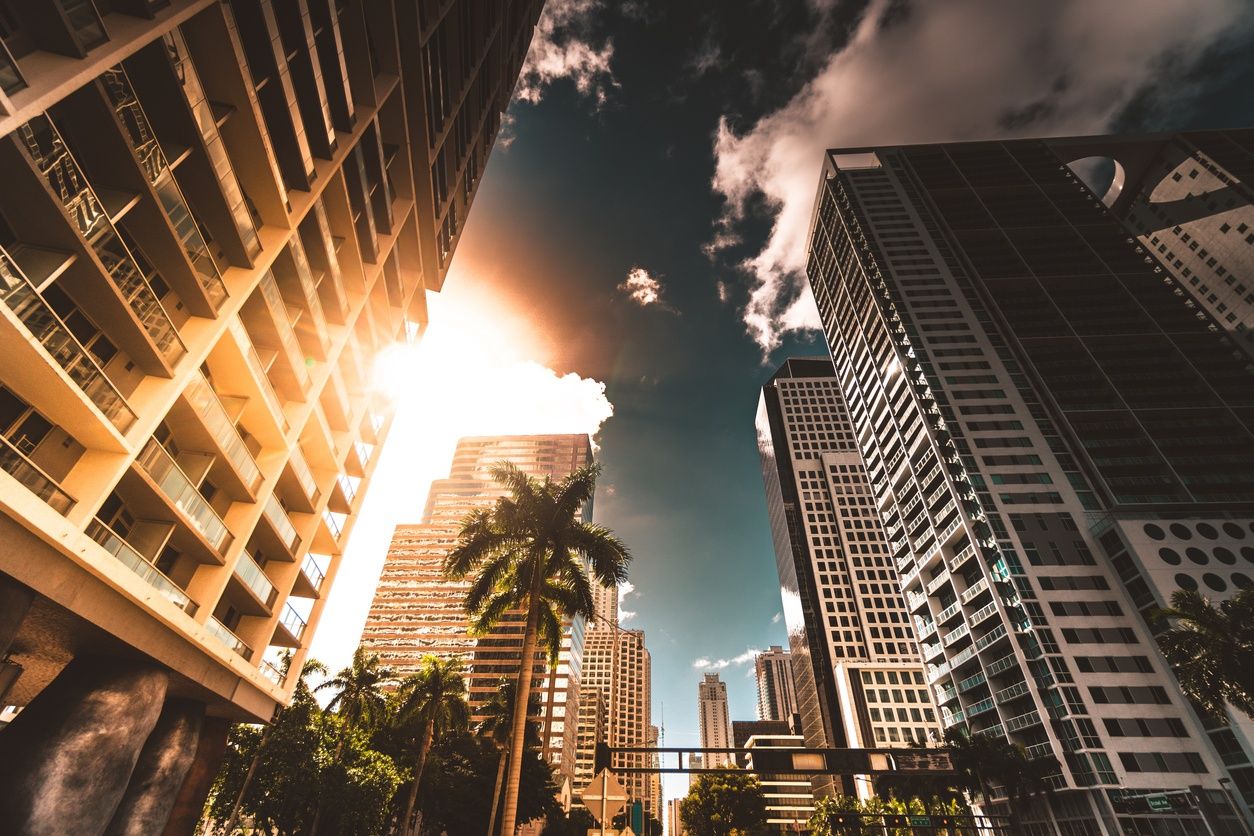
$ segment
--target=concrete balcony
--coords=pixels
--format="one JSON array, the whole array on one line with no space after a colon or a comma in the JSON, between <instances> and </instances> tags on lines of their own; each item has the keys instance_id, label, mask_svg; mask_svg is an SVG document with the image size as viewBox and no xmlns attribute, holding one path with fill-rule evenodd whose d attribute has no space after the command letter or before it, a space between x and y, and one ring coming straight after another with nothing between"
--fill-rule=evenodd
<instances>
[{"instance_id":1,"label":"concrete balcony","mask_svg":"<svg viewBox=\"0 0 1254 836\"><path fill-rule=\"evenodd\" d=\"M296 648L300 646L300 642L306 627L306 621L289 603L285 603L277 625L272 643L278 646Z\"/></svg>"},{"instance_id":2,"label":"concrete balcony","mask_svg":"<svg viewBox=\"0 0 1254 836\"><path fill-rule=\"evenodd\" d=\"M285 496L291 499L295 496L299 511L312 514L321 495L314 476L299 445L292 447L287 466L280 478L280 486L285 489Z\"/></svg>"},{"instance_id":3,"label":"concrete balcony","mask_svg":"<svg viewBox=\"0 0 1254 836\"><path fill-rule=\"evenodd\" d=\"M233 575L233 580L239 584L246 593L242 601L237 595L236 600L241 602L240 611L245 614L265 616L271 614L278 592L262 568L248 552L244 550L241 554Z\"/></svg>"},{"instance_id":4,"label":"concrete balcony","mask_svg":"<svg viewBox=\"0 0 1254 836\"><path fill-rule=\"evenodd\" d=\"M234 421L209 381L198 371L191 377L182 397L190 411L174 417L179 419L182 429L203 445L207 440L217 450L249 500L254 500L263 476L252 454L237 431Z\"/></svg>"},{"instance_id":5,"label":"concrete balcony","mask_svg":"<svg viewBox=\"0 0 1254 836\"><path fill-rule=\"evenodd\" d=\"M287 512L275 496L271 495L263 503L263 518L290 559L294 559L300 547L301 539Z\"/></svg>"},{"instance_id":6,"label":"concrete balcony","mask_svg":"<svg viewBox=\"0 0 1254 836\"><path fill-rule=\"evenodd\" d=\"M158 493L168 507L190 526L216 555L215 562L222 563L222 558L235 538L222 520L200 493L194 482L156 439L151 438L135 461L135 467L142 475L146 483Z\"/></svg>"},{"instance_id":7,"label":"concrete balcony","mask_svg":"<svg viewBox=\"0 0 1254 836\"><path fill-rule=\"evenodd\" d=\"M306 555L293 587L292 594L303 598L316 598L320 597L322 586L325 580L325 570L331 558L324 556L320 556L311 552Z\"/></svg>"},{"instance_id":8,"label":"concrete balcony","mask_svg":"<svg viewBox=\"0 0 1254 836\"><path fill-rule=\"evenodd\" d=\"M2 470L61 514L67 514L77 502L65 492L55 480L36 465L21 451L6 438L0 436L0 470Z\"/></svg>"},{"instance_id":9,"label":"concrete balcony","mask_svg":"<svg viewBox=\"0 0 1254 836\"><path fill-rule=\"evenodd\" d=\"M88 536L144 580L160 595L190 615L194 615L199 606L189 598L187 593L159 570L124 539L96 519L92 519L88 524L86 531Z\"/></svg>"},{"instance_id":10,"label":"concrete balcony","mask_svg":"<svg viewBox=\"0 0 1254 836\"><path fill-rule=\"evenodd\" d=\"M211 616L205 625L209 632L220 642L228 648L246 660L252 660L253 650L228 628L216 618Z\"/></svg>"}]
</instances>

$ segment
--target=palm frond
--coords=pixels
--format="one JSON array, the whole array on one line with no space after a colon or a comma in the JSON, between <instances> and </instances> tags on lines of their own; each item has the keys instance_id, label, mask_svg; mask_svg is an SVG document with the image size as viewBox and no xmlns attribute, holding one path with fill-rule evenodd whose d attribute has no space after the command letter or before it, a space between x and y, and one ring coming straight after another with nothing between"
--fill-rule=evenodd
<instances>
[{"instance_id":1,"label":"palm frond","mask_svg":"<svg viewBox=\"0 0 1254 836\"><path fill-rule=\"evenodd\" d=\"M591 463L572 472L557 486L556 514L563 518L576 518L582 508L593 499L597 480L602 470L600 463Z\"/></svg>"},{"instance_id":2,"label":"palm frond","mask_svg":"<svg viewBox=\"0 0 1254 836\"><path fill-rule=\"evenodd\" d=\"M570 547L582 555L589 563L593 575L605 586L612 586L627 580L629 567L632 557L626 545L606 527L593 523L578 523L572 527L566 540Z\"/></svg>"}]
</instances>

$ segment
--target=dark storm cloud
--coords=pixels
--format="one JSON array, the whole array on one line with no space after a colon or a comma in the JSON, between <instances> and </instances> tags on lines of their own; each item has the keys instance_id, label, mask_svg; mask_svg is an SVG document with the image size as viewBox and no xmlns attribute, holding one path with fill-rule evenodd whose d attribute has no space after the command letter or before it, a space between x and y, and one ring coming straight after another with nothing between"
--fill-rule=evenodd
<instances>
[{"instance_id":1,"label":"dark storm cloud","mask_svg":"<svg viewBox=\"0 0 1254 836\"><path fill-rule=\"evenodd\" d=\"M1198 62L1217 41L1250 36L1254 9L1246 0L1102 0L1031 0L1011 3L974 0L913 4L882 0L869 6L845 43L790 102L739 133L724 119L716 133L714 188L727 202L720 243L736 240L731 233L753 200L764 198L773 216L773 229L761 252L741 264L753 282L743 317L746 328L764 350L775 348L783 332L816 327L818 320L802 276L810 211L825 147L931 141L997 136L1097 132L1108 128L1149 86L1162 85L1159 96L1172 93L1168 71L1178 73ZM811 0L816 9L833 6Z\"/></svg>"}]
</instances>

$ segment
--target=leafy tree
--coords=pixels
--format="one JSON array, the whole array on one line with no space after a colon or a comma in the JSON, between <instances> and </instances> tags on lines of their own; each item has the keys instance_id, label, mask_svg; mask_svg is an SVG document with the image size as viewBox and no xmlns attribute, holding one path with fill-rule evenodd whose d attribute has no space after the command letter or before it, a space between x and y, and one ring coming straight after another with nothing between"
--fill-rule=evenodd
<instances>
[{"instance_id":1,"label":"leafy tree","mask_svg":"<svg viewBox=\"0 0 1254 836\"><path fill-rule=\"evenodd\" d=\"M966 805L956 800L936 798L930 800L875 797L863 800L847 795L837 795L818 800L808 825L811 836L841 836L845 834L863 832L860 824L850 822L847 827L833 826L837 816L843 813L856 813L862 817L861 824L871 824L870 832L892 836L912 836L911 827L882 827L882 820L873 817L888 815L960 815L970 813Z\"/></svg>"},{"instance_id":2,"label":"leafy tree","mask_svg":"<svg viewBox=\"0 0 1254 836\"><path fill-rule=\"evenodd\" d=\"M733 768L700 775L692 785L681 805L681 816L685 831L693 836L754 836L765 832L765 800L761 786L754 775Z\"/></svg>"},{"instance_id":3,"label":"leafy tree","mask_svg":"<svg viewBox=\"0 0 1254 836\"><path fill-rule=\"evenodd\" d=\"M531 693L536 647L542 641L551 648L560 642L562 616L581 614L590 619L594 613L591 584L585 564L600 583L608 587L626 580L630 555L625 545L606 528L580 519L581 511L593 497L599 465L581 468L559 482L531 477L511 463L500 463L492 468L492 477L510 491L491 508L474 511L463 521L458 544L445 560L444 571L449 578L462 579L473 574L465 604L475 632L487 632L511 609L527 612L515 699L510 752L523 752L526 722L525 702ZM510 757L501 833L513 834L517 819L517 804L523 758Z\"/></svg>"},{"instance_id":4,"label":"leafy tree","mask_svg":"<svg viewBox=\"0 0 1254 836\"><path fill-rule=\"evenodd\" d=\"M1001 737L987 736L971 737L953 727L946 734L946 741L952 752L955 766L969 792L977 793L987 801L994 799L993 784L1003 787L1008 803L1010 829L1016 833L1021 832L1021 814L1035 798L1049 795L1053 789L1047 779L1059 771L1059 765L1053 757L1030 759L1024 748Z\"/></svg>"},{"instance_id":5,"label":"leafy tree","mask_svg":"<svg viewBox=\"0 0 1254 836\"><path fill-rule=\"evenodd\" d=\"M588 831L597 828L597 821L587 809L580 807L574 807L566 814L558 813L549 815L544 828L541 832L541 836L587 836Z\"/></svg>"},{"instance_id":6,"label":"leafy tree","mask_svg":"<svg viewBox=\"0 0 1254 836\"><path fill-rule=\"evenodd\" d=\"M661 823L652 813L646 812L644 819L644 828L642 833L637 834L637 836L662 836L663 831ZM630 807L613 818L613 826L620 830L630 825Z\"/></svg>"},{"instance_id":7,"label":"leafy tree","mask_svg":"<svg viewBox=\"0 0 1254 836\"><path fill-rule=\"evenodd\" d=\"M422 660L420 670L402 681L399 691L398 722L416 727L417 758L402 823L402 832L409 832L423 772L433 741L447 733L465 730L469 721L469 710L466 700L467 689L460 660L454 659L442 659L429 653Z\"/></svg>"},{"instance_id":8,"label":"leafy tree","mask_svg":"<svg viewBox=\"0 0 1254 836\"><path fill-rule=\"evenodd\" d=\"M491 743L470 733L450 734L432 747L419 795L419 806L423 813L423 825L430 833L467 834L485 833L484 816L489 807L498 753ZM557 790L552 781L552 771L536 751L526 751L523 757L518 805L518 821L522 823L548 816L555 817L561 814L555 799Z\"/></svg>"},{"instance_id":9,"label":"leafy tree","mask_svg":"<svg viewBox=\"0 0 1254 836\"><path fill-rule=\"evenodd\" d=\"M372 748L369 736L359 727L344 733L345 722L337 716L323 713L320 720L322 768L316 809L322 811L322 826L324 831L339 836L375 836L386 831L392 802L407 776L390 757ZM332 745L337 754L331 758Z\"/></svg>"},{"instance_id":10,"label":"leafy tree","mask_svg":"<svg viewBox=\"0 0 1254 836\"><path fill-rule=\"evenodd\" d=\"M1228 703L1254 718L1254 589L1241 591L1216 606L1196 591L1178 590L1171 596L1172 607L1156 612L1157 622L1167 628L1156 637L1164 655L1172 665L1184 691L1207 713L1222 718L1224 705Z\"/></svg>"}]
</instances>

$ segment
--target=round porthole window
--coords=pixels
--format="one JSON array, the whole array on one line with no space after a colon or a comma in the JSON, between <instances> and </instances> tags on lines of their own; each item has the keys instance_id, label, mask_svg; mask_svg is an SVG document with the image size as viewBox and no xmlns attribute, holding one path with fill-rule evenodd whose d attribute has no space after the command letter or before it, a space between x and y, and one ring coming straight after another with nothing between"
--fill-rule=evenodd
<instances>
[{"instance_id":1,"label":"round porthole window","mask_svg":"<svg viewBox=\"0 0 1254 836\"><path fill-rule=\"evenodd\" d=\"M1182 560L1178 552L1173 549L1164 547L1159 550L1159 555L1162 560L1170 565L1176 566L1181 564Z\"/></svg>"},{"instance_id":2,"label":"round porthole window","mask_svg":"<svg viewBox=\"0 0 1254 836\"><path fill-rule=\"evenodd\" d=\"M1172 535L1182 540L1192 540L1192 531L1186 526L1179 523L1172 523L1170 529Z\"/></svg>"},{"instance_id":3,"label":"round porthole window","mask_svg":"<svg viewBox=\"0 0 1254 836\"><path fill-rule=\"evenodd\" d=\"M1195 547L1188 547L1185 552L1186 556L1194 563L1200 565L1204 565L1208 563L1209 559L1206 553L1200 549Z\"/></svg>"},{"instance_id":4,"label":"round porthole window","mask_svg":"<svg viewBox=\"0 0 1254 836\"><path fill-rule=\"evenodd\" d=\"M1245 546L1240 549L1241 556L1250 563L1254 563L1254 547Z\"/></svg>"},{"instance_id":5,"label":"round porthole window","mask_svg":"<svg viewBox=\"0 0 1254 836\"><path fill-rule=\"evenodd\" d=\"M1182 573L1178 573L1174 579L1176 584L1179 588L1191 591L1196 591L1198 587L1196 580L1189 575Z\"/></svg>"},{"instance_id":6,"label":"round porthole window","mask_svg":"<svg viewBox=\"0 0 1254 836\"><path fill-rule=\"evenodd\" d=\"M1216 547L1213 552L1214 555L1217 560L1227 565L1233 565L1236 561L1236 556L1230 549L1223 547Z\"/></svg>"},{"instance_id":7,"label":"round porthole window","mask_svg":"<svg viewBox=\"0 0 1254 836\"><path fill-rule=\"evenodd\" d=\"M1211 540L1218 539L1218 531L1211 525L1207 523L1199 523L1196 527L1198 532L1203 538Z\"/></svg>"},{"instance_id":8,"label":"round porthole window","mask_svg":"<svg viewBox=\"0 0 1254 836\"><path fill-rule=\"evenodd\" d=\"M1236 539L1244 539L1246 535L1245 530L1235 523L1228 522L1223 524L1223 530L1227 535Z\"/></svg>"},{"instance_id":9,"label":"round porthole window","mask_svg":"<svg viewBox=\"0 0 1254 836\"><path fill-rule=\"evenodd\" d=\"M1207 587L1215 591L1224 591L1228 588L1226 582L1216 574L1207 572L1203 576L1203 581Z\"/></svg>"},{"instance_id":10,"label":"round porthole window","mask_svg":"<svg viewBox=\"0 0 1254 836\"><path fill-rule=\"evenodd\" d=\"M1254 584L1251 580L1250 577L1241 572L1237 572L1232 575L1231 580L1236 587L1243 590L1251 588Z\"/></svg>"},{"instance_id":11,"label":"round porthole window","mask_svg":"<svg viewBox=\"0 0 1254 836\"><path fill-rule=\"evenodd\" d=\"M1159 526L1151 523L1144 525L1144 531L1151 539L1159 541L1165 539L1166 535L1163 529Z\"/></svg>"}]
</instances>

